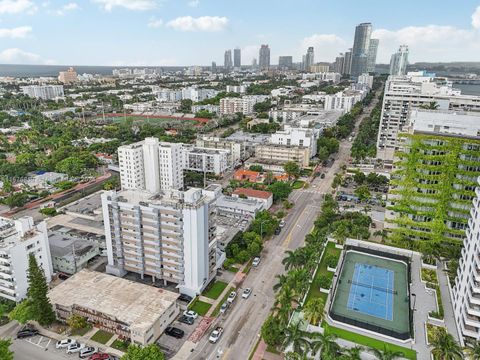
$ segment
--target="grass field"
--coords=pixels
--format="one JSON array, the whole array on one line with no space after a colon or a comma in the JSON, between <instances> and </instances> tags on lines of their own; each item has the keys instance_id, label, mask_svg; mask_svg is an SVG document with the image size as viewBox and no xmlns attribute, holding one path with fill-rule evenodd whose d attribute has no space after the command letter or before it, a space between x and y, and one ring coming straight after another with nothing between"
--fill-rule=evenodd
<instances>
[{"instance_id":1,"label":"grass field","mask_svg":"<svg viewBox=\"0 0 480 360\"><path fill-rule=\"evenodd\" d=\"M95 341L102 344L106 344L111 338L114 335L111 333L107 332L103 330L98 330L91 338L91 340Z\"/></svg>"},{"instance_id":2,"label":"grass field","mask_svg":"<svg viewBox=\"0 0 480 360\"><path fill-rule=\"evenodd\" d=\"M224 282L220 281L215 281L215 282L208 286L208 287L203 293L204 296L209 298L212 299L217 299L221 294L228 284Z\"/></svg>"},{"instance_id":3,"label":"grass field","mask_svg":"<svg viewBox=\"0 0 480 360\"><path fill-rule=\"evenodd\" d=\"M322 326L327 334L333 334L340 338L353 342L366 347L373 348L380 350L384 350L384 346L385 347L390 350L394 351L398 351L403 353L405 358L412 360L417 360L416 352L414 350L403 347L396 345L387 343L383 341L371 338L355 333L346 330L333 327L323 322Z\"/></svg>"},{"instance_id":4,"label":"grass field","mask_svg":"<svg viewBox=\"0 0 480 360\"><path fill-rule=\"evenodd\" d=\"M199 314L201 316L206 316L204 315L208 312L212 305L208 303L201 301L197 299L190 305L189 310L192 310Z\"/></svg>"}]
</instances>

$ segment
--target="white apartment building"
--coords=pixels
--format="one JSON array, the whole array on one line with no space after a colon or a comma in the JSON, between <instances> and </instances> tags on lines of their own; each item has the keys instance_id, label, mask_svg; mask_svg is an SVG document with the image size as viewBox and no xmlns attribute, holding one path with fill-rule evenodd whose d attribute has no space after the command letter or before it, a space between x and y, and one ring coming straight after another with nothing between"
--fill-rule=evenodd
<instances>
[{"instance_id":1,"label":"white apartment building","mask_svg":"<svg viewBox=\"0 0 480 360\"><path fill-rule=\"evenodd\" d=\"M476 341L480 341L480 187L476 187L476 197L473 202L473 207L470 212L471 216L463 245L462 253L455 282L452 289L454 314L462 346L467 339Z\"/></svg>"},{"instance_id":2,"label":"white apartment building","mask_svg":"<svg viewBox=\"0 0 480 360\"><path fill-rule=\"evenodd\" d=\"M207 99L215 97L219 92L219 91L213 89L199 88L195 87L190 87L184 88L180 91L182 91L182 99L189 99L193 101L194 102L199 102L204 100Z\"/></svg>"},{"instance_id":3,"label":"white apartment building","mask_svg":"<svg viewBox=\"0 0 480 360\"><path fill-rule=\"evenodd\" d=\"M413 109L417 108L423 105L427 106L434 102L440 110L480 111L480 97L472 95L462 95L460 90L452 88L452 83L445 79L441 78L435 78L434 74L430 74L425 72L410 72L405 76L390 76L386 82L383 100L381 117L377 142L377 158L390 161L393 160L395 150L398 149L397 137L398 133L402 131L407 122L409 112Z\"/></svg>"},{"instance_id":4,"label":"white apartment building","mask_svg":"<svg viewBox=\"0 0 480 360\"><path fill-rule=\"evenodd\" d=\"M289 161L294 161L301 167L308 167L311 157L309 148L307 147L280 145L273 144L259 144L255 146L255 157L258 163L274 165L282 165Z\"/></svg>"},{"instance_id":5,"label":"white apartment building","mask_svg":"<svg viewBox=\"0 0 480 360\"><path fill-rule=\"evenodd\" d=\"M248 96L244 96L240 98L230 97L220 99L220 115L229 115L237 113L241 113L245 115L254 113L254 107L256 103L263 102L267 100L269 96L261 95L250 95Z\"/></svg>"},{"instance_id":6,"label":"white apartment building","mask_svg":"<svg viewBox=\"0 0 480 360\"><path fill-rule=\"evenodd\" d=\"M340 73L332 72L319 72L315 73L306 73L302 74L302 79L305 80L329 81L335 84L339 83L341 79L341 75Z\"/></svg>"},{"instance_id":7,"label":"white apartment building","mask_svg":"<svg viewBox=\"0 0 480 360\"><path fill-rule=\"evenodd\" d=\"M226 88L226 92L229 93L238 93L242 94L246 93L248 85L227 85Z\"/></svg>"},{"instance_id":8,"label":"white apartment building","mask_svg":"<svg viewBox=\"0 0 480 360\"><path fill-rule=\"evenodd\" d=\"M362 84L366 85L369 89L372 89L373 83L373 76L368 74L369 73L366 73L359 76L357 82L358 84Z\"/></svg>"},{"instance_id":9,"label":"white apartment building","mask_svg":"<svg viewBox=\"0 0 480 360\"><path fill-rule=\"evenodd\" d=\"M292 127L288 125L285 125L284 128L271 135L270 143L278 145L294 146L305 147L309 149L310 157L316 156L317 152L317 141L319 137L320 133L319 129L311 128L304 128Z\"/></svg>"},{"instance_id":10,"label":"white apartment building","mask_svg":"<svg viewBox=\"0 0 480 360\"><path fill-rule=\"evenodd\" d=\"M64 97L64 89L63 85L30 85L21 87L23 94L27 95L34 98L46 100L52 100L60 97Z\"/></svg>"},{"instance_id":11,"label":"white apartment building","mask_svg":"<svg viewBox=\"0 0 480 360\"><path fill-rule=\"evenodd\" d=\"M196 139L196 146L205 148L216 149L221 149L229 151L229 156L228 165L232 168L243 160L244 160L249 156L246 143L242 141L228 140L221 138L204 136Z\"/></svg>"},{"instance_id":12,"label":"white apartment building","mask_svg":"<svg viewBox=\"0 0 480 360\"><path fill-rule=\"evenodd\" d=\"M344 113L349 112L358 100L357 100L356 96L349 95L349 96L345 95L342 91L332 95L325 95L324 105L324 109L328 111L329 110L342 110Z\"/></svg>"},{"instance_id":13,"label":"white apartment building","mask_svg":"<svg viewBox=\"0 0 480 360\"><path fill-rule=\"evenodd\" d=\"M52 273L53 272L49 245L48 240L46 223L43 221L34 226L32 217L23 217L17 220L13 220L6 218L0 218L0 297L18 302L25 298L27 294L28 284L28 272L29 254L34 254L37 260L39 267L43 269L47 283L51 281Z\"/></svg>"},{"instance_id":14,"label":"white apartment building","mask_svg":"<svg viewBox=\"0 0 480 360\"><path fill-rule=\"evenodd\" d=\"M143 141L128 145L118 147L118 156L120 172L121 185L122 189L132 189L145 190L156 193L162 190L181 189L183 186L183 144L159 142L158 138L147 138Z\"/></svg>"},{"instance_id":15,"label":"white apartment building","mask_svg":"<svg viewBox=\"0 0 480 360\"><path fill-rule=\"evenodd\" d=\"M152 91L157 96L157 100L161 102L177 102L182 100L182 92L181 90L171 89L159 88Z\"/></svg>"},{"instance_id":16,"label":"white apartment building","mask_svg":"<svg viewBox=\"0 0 480 360\"><path fill-rule=\"evenodd\" d=\"M185 148L184 155L184 169L194 171L210 173L217 175L222 175L229 167L229 159L230 155L228 150L216 149L197 147Z\"/></svg>"},{"instance_id":17,"label":"white apartment building","mask_svg":"<svg viewBox=\"0 0 480 360\"><path fill-rule=\"evenodd\" d=\"M220 107L218 105L206 104L204 105L192 105L191 110L191 112L195 114L196 113L202 110L205 110L211 112L209 113L214 113L218 114L219 112Z\"/></svg>"},{"instance_id":18,"label":"white apartment building","mask_svg":"<svg viewBox=\"0 0 480 360\"><path fill-rule=\"evenodd\" d=\"M217 249L215 235L214 213L215 209L214 203L215 199L209 196L211 192L205 192L200 189L192 188L185 192L175 191L153 194L146 191L125 190L118 193L113 191L102 194L102 201L108 260L106 272L118 276L123 276L128 272L138 273L141 277L151 276L153 282L157 279L176 284L181 293L193 296L198 295L215 275L217 263Z\"/></svg>"}]
</instances>

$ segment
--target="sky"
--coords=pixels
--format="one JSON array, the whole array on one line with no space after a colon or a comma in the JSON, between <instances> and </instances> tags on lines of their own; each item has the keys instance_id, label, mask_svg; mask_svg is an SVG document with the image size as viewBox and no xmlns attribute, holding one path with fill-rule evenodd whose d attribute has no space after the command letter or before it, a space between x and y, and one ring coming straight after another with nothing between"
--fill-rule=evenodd
<instances>
[{"instance_id":1,"label":"sky","mask_svg":"<svg viewBox=\"0 0 480 360\"><path fill-rule=\"evenodd\" d=\"M279 55L292 55L295 63L299 61L309 45L315 47L315 61L334 61L335 57L352 46L355 26L362 22L371 22L373 26L373 37L380 39L377 63L388 63L391 55L402 43L410 46L410 62L480 61L480 0L404 0L400 1L368 0L133 0L0 0L0 64L39 64L129 66L210 65L213 60L222 66L224 50L238 47L242 49L242 64L248 65L256 58L261 44L269 44L271 51L271 64L277 64Z\"/></svg>"}]
</instances>

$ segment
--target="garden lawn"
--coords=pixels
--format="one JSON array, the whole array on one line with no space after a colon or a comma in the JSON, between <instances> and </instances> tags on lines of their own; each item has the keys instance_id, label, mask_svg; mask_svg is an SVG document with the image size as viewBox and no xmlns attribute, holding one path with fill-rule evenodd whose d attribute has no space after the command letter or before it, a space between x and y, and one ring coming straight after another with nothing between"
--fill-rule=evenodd
<instances>
[{"instance_id":1,"label":"garden lawn","mask_svg":"<svg viewBox=\"0 0 480 360\"><path fill-rule=\"evenodd\" d=\"M103 344L106 344L114 334L107 332L103 330L98 330L90 339L93 341Z\"/></svg>"},{"instance_id":2,"label":"garden lawn","mask_svg":"<svg viewBox=\"0 0 480 360\"><path fill-rule=\"evenodd\" d=\"M206 315L212 305L208 303L198 300L198 298L190 305L189 310L192 310L199 314L199 315L204 316Z\"/></svg>"},{"instance_id":3,"label":"garden lawn","mask_svg":"<svg viewBox=\"0 0 480 360\"><path fill-rule=\"evenodd\" d=\"M92 326L90 325L89 325L85 327L80 329L72 330L71 334L74 335L82 336L86 334L87 332L91 330Z\"/></svg>"},{"instance_id":4,"label":"garden lawn","mask_svg":"<svg viewBox=\"0 0 480 360\"><path fill-rule=\"evenodd\" d=\"M383 341L375 339L355 333L346 330L333 327L323 322L322 326L327 334L333 334L342 339L353 342L366 347L384 350L384 346L385 347L390 350L394 351L398 351L403 353L405 358L412 360L417 360L416 352L414 350L403 347L396 345L387 343Z\"/></svg>"},{"instance_id":5,"label":"garden lawn","mask_svg":"<svg viewBox=\"0 0 480 360\"><path fill-rule=\"evenodd\" d=\"M215 281L214 283L209 286L208 287L203 293L203 296L216 300L221 294L228 284L222 281Z\"/></svg>"},{"instance_id":6,"label":"garden lawn","mask_svg":"<svg viewBox=\"0 0 480 360\"><path fill-rule=\"evenodd\" d=\"M303 187L305 183L305 182L300 180L296 180L292 185L292 188L295 189L299 189L303 188Z\"/></svg>"},{"instance_id":7,"label":"garden lawn","mask_svg":"<svg viewBox=\"0 0 480 360\"><path fill-rule=\"evenodd\" d=\"M327 265L325 259L329 254L334 255L338 257L341 253L341 249L335 248L335 243L331 242L328 242L325 251L321 260L314 278L309 290L305 303L306 304L312 299L319 297L323 299L325 303L328 295L324 293L320 292L320 286L319 282L321 277L325 274L328 278L333 279L334 273L327 270Z\"/></svg>"},{"instance_id":8,"label":"garden lawn","mask_svg":"<svg viewBox=\"0 0 480 360\"><path fill-rule=\"evenodd\" d=\"M123 352L126 352L128 348L128 343L125 342L121 340L117 339L112 343L111 347L115 349L119 350Z\"/></svg>"}]
</instances>

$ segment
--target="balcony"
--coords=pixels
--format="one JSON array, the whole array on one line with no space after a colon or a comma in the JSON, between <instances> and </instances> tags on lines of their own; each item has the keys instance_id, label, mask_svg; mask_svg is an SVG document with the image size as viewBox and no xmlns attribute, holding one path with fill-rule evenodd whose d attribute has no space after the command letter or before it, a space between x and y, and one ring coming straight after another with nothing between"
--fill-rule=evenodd
<instances>
[{"instance_id":1,"label":"balcony","mask_svg":"<svg viewBox=\"0 0 480 360\"><path fill-rule=\"evenodd\" d=\"M478 328L480 327L480 318L476 316L474 316L466 315L464 319L465 319L465 324L468 325Z\"/></svg>"}]
</instances>

